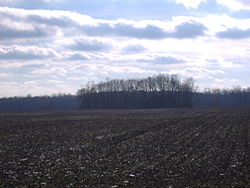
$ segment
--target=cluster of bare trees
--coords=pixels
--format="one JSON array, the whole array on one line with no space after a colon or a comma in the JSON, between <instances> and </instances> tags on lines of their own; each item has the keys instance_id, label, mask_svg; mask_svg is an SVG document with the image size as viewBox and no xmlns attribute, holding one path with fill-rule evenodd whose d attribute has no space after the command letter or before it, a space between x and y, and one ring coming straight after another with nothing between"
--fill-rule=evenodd
<instances>
[{"instance_id":1,"label":"cluster of bare trees","mask_svg":"<svg viewBox=\"0 0 250 188\"><path fill-rule=\"evenodd\" d=\"M183 80L177 75L159 74L160 75L139 79L130 79L126 80L122 79L116 79L105 82L101 82L96 84L92 83L87 84L86 86L78 90L77 94L80 98L81 104L82 109L103 109L134 108L155 108L178 107L188 107L192 106L192 98L194 90L194 80L190 78Z\"/></svg>"},{"instance_id":2,"label":"cluster of bare trees","mask_svg":"<svg viewBox=\"0 0 250 188\"><path fill-rule=\"evenodd\" d=\"M93 82L78 90L77 95L63 94L48 96L37 96L33 97L29 96L23 97L0 98L0 111L23 111L46 110L69 110L82 108L83 109L125 109L148 108L163 108L182 107L201 106L205 107L210 106L243 106L250 105L250 88L242 88L238 86L231 89L206 89L202 92L198 92L194 84L193 78L181 79L179 75L160 74L158 75L140 79L116 79L95 84Z\"/></svg>"}]
</instances>

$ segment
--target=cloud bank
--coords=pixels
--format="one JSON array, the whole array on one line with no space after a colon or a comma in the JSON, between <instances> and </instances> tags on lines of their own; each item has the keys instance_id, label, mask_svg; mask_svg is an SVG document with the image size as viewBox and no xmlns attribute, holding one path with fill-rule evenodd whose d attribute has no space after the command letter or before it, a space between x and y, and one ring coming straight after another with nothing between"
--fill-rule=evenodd
<instances>
[{"instance_id":1,"label":"cloud bank","mask_svg":"<svg viewBox=\"0 0 250 188\"><path fill-rule=\"evenodd\" d=\"M1 91L0 96L7 96L24 95L30 93L40 94L46 93L65 91L74 92L82 85L90 81L99 81L108 78L120 78L141 77L161 73L179 74L184 77L192 76L199 80L199 85L208 87L219 84L223 87L229 87L233 84L225 80L241 80L243 86L247 85L250 67L249 63L250 18L239 19L226 15L192 15L174 16L169 19L162 20L152 19L102 19L71 11L13 8L0 6L0 67ZM178 0L177 5L184 4L187 9L197 9L207 1L184 1ZM250 4L246 1L241 1L246 7ZM217 0L218 4L223 4ZM48 4L53 2L44 2Z\"/></svg>"}]
</instances>

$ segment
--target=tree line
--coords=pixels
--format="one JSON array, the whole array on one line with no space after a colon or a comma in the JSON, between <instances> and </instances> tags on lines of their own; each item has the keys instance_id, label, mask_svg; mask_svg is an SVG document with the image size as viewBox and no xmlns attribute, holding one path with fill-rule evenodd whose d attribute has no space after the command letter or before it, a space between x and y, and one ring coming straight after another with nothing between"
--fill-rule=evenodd
<instances>
[{"instance_id":1,"label":"tree line","mask_svg":"<svg viewBox=\"0 0 250 188\"><path fill-rule=\"evenodd\" d=\"M79 89L75 95L61 93L48 96L33 96L18 97L0 98L0 111L30 111L53 110L66 110L89 109L116 109L161 108L193 107L229 106L245 106L250 105L250 87L246 88L242 88L239 86L228 89L205 89L202 91L198 91L193 78L181 79L179 75L159 74L159 75L136 79L115 79L104 82L95 83L91 82Z\"/></svg>"},{"instance_id":2,"label":"tree line","mask_svg":"<svg viewBox=\"0 0 250 188\"><path fill-rule=\"evenodd\" d=\"M80 105L80 101L77 95L65 94L59 93L61 94L56 94L49 96L35 96L33 97L30 95L23 97L15 97L1 98L0 101L0 111L33 111L54 110L72 110L79 109Z\"/></svg>"},{"instance_id":3,"label":"tree line","mask_svg":"<svg viewBox=\"0 0 250 188\"><path fill-rule=\"evenodd\" d=\"M77 94L80 99L80 105L82 109L122 109L149 108L158 108L181 107L191 107L193 104L192 100L195 89L194 81L191 77L183 80L177 75L160 74L156 76L151 76L146 78L136 79L114 79L106 82L92 83L87 84L86 86L78 90Z\"/></svg>"},{"instance_id":4,"label":"tree line","mask_svg":"<svg viewBox=\"0 0 250 188\"><path fill-rule=\"evenodd\" d=\"M201 106L205 107L212 106L246 106L250 105L250 87L246 88L241 88L240 86L236 86L230 89L211 89L207 88L202 92L198 92L194 93L193 98L193 105L196 106Z\"/></svg>"}]
</instances>

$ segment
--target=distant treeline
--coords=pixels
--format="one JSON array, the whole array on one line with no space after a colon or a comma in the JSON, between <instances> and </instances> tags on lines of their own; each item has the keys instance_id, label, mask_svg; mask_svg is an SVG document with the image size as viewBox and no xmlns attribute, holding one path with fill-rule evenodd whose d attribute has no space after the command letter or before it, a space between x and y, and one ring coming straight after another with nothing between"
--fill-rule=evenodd
<instances>
[{"instance_id":1,"label":"distant treeline","mask_svg":"<svg viewBox=\"0 0 250 188\"><path fill-rule=\"evenodd\" d=\"M126 80L122 79L116 79L105 82L101 82L96 84L89 84L85 87L79 90L78 90L77 94L80 98L81 106L82 109L123 109L146 108L158 108L181 107L191 107L193 104L192 100L194 91L194 82L192 78L188 78L183 80L177 75L160 74L156 76L139 79L130 79Z\"/></svg>"},{"instance_id":2,"label":"distant treeline","mask_svg":"<svg viewBox=\"0 0 250 188\"><path fill-rule=\"evenodd\" d=\"M139 79L116 79L103 82L86 84L85 86L77 91L76 95L64 94L60 94L49 96L39 96L33 97L29 96L23 97L13 97L0 99L0 111L29 111L52 110L65 110L88 109L122 109L157 108L197 107L222 106L245 106L250 105L250 88L242 88L238 86L231 89L206 89L200 93L197 89L192 78L182 79L177 75L160 74L160 75Z\"/></svg>"},{"instance_id":3,"label":"distant treeline","mask_svg":"<svg viewBox=\"0 0 250 188\"><path fill-rule=\"evenodd\" d=\"M79 109L80 105L80 101L78 96L66 94L57 94L59 95L45 96L37 96L33 97L29 96L23 97L19 97L1 98L0 101L0 111L32 111L53 110L70 110Z\"/></svg>"},{"instance_id":4,"label":"distant treeline","mask_svg":"<svg viewBox=\"0 0 250 188\"><path fill-rule=\"evenodd\" d=\"M242 88L238 86L231 89L206 89L202 92L195 92L193 96L193 105L196 106L201 106L205 107L212 106L249 106L250 104L250 87L246 88Z\"/></svg>"},{"instance_id":5,"label":"distant treeline","mask_svg":"<svg viewBox=\"0 0 250 188\"><path fill-rule=\"evenodd\" d=\"M193 106L198 107L221 106L245 106L250 105L250 88L242 88L238 86L231 89L207 89L199 92L196 88L193 78L188 78L183 80L177 75L160 74L156 76L139 79L130 79L126 80L122 79L116 79L104 82L88 84L76 92L80 99L80 105L82 109L118 109L141 108L161 108L184 107L191 107Z\"/></svg>"}]
</instances>

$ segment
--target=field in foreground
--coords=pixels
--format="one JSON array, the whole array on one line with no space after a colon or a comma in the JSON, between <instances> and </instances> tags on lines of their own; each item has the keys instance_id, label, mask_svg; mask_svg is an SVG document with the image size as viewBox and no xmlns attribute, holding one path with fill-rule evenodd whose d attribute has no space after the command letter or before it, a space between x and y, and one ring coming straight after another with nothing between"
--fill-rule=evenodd
<instances>
[{"instance_id":1,"label":"field in foreground","mask_svg":"<svg viewBox=\"0 0 250 188\"><path fill-rule=\"evenodd\" d=\"M25 187L35 186L42 187L163 187L169 188L198 187L250 187L250 108L214 108L210 109L178 109L156 110L82 111L54 112L41 112L0 114L0 187L10 187L14 186Z\"/></svg>"}]
</instances>

